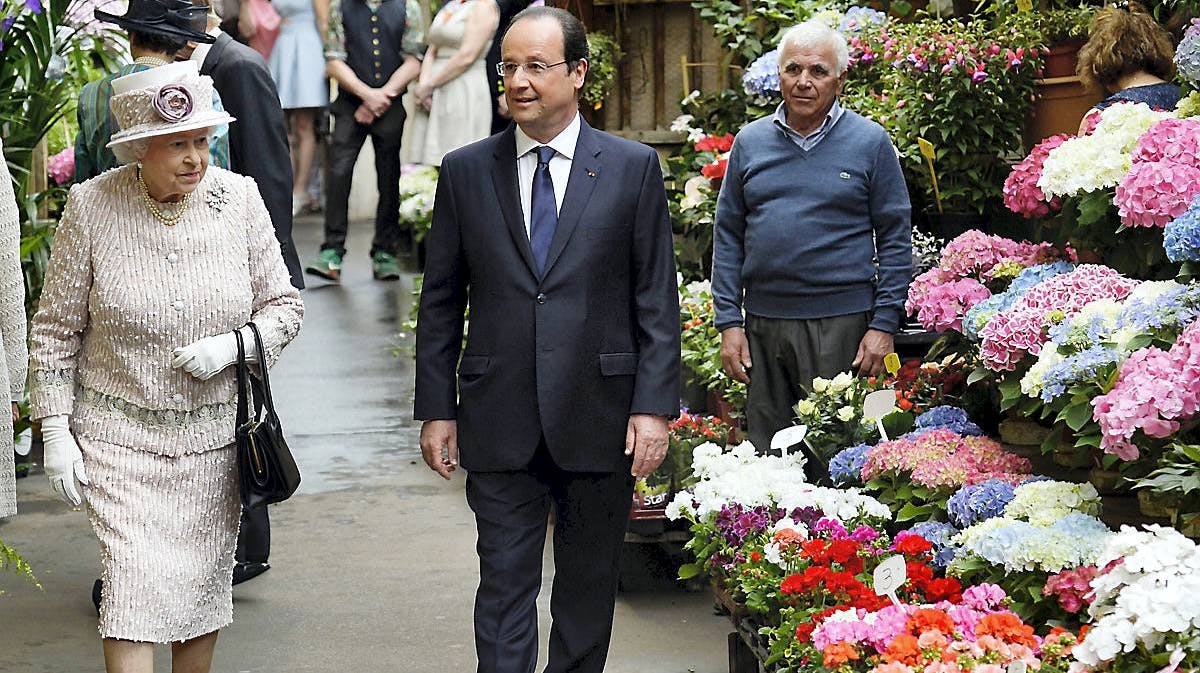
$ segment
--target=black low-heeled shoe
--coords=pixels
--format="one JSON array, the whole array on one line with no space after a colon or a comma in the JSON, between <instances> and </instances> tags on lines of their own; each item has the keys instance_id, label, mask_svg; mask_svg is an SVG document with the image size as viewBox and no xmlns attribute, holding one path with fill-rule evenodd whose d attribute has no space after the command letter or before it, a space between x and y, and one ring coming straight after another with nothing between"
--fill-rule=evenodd
<instances>
[{"instance_id":1,"label":"black low-heeled shoe","mask_svg":"<svg viewBox=\"0 0 1200 673\"><path fill-rule=\"evenodd\" d=\"M92 602L99 616L102 597L102 592L103 584L101 579L98 579L94 582L91 594Z\"/></svg>"},{"instance_id":2,"label":"black low-heeled shoe","mask_svg":"<svg viewBox=\"0 0 1200 673\"><path fill-rule=\"evenodd\" d=\"M269 563L247 562L236 562L233 570L232 583L235 586L257 577L270 569Z\"/></svg>"}]
</instances>

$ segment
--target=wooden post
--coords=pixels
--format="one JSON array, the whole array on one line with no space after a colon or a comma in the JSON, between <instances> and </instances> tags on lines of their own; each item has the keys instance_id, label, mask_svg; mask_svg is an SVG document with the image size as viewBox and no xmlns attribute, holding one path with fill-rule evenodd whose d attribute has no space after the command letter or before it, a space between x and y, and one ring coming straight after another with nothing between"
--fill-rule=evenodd
<instances>
[{"instance_id":1,"label":"wooden post","mask_svg":"<svg viewBox=\"0 0 1200 673\"><path fill-rule=\"evenodd\" d=\"M706 29L700 17L699 11L692 11L690 17L691 28L689 35L689 41L688 60L692 62L699 62L703 60L703 42L700 37ZM695 77L691 78L690 85L684 93L685 98L693 90L703 90L704 81L703 68L696 68Z\"/></svg>"},{"instance_id":2,"label":"wooden post","mask_svg":"<svg viewBox=\"0 0 1200 673\"><path fill-rule=\"evenodd\" d=\"M656 2L653 9L653 40L654 106L654 129L662 128L664 124L666 96L665 85L665 46L666 40L665 31L665 4L661 2Z\"/></svg>"},{"instance_id":3,"label":"wooden post","mask_svg":"<svg viewBox=\"0 0 1200 673\"><path fill-rule=\"evenodd\" d=\"M737 632L731 632L728 637L729 673L759 673L759 663L753 652Z\"/></svg>"}]
</instances>

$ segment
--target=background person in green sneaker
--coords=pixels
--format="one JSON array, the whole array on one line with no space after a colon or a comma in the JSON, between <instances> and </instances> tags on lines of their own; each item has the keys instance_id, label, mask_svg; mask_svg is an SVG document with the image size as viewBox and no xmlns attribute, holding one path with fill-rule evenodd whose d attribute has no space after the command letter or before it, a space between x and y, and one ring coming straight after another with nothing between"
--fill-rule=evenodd
<instances>
[{"instance_id":1,"label":"background person in green sneaker","mask_svg":"<svg viewBox=\"0 0 1200 673\"><path fill-rule=\"evenodd\" d=\"M423 36L421 9L417 0L332 0L324 49L327 74L338 82L338 95L330 107L333 118L329 185L327 190L325 214L325 240L317 257L306 266L306 272L336 282L340 281L348 223L348 202L354 168L363 143L369 135L374 149L379 197L375 220L375 234L371 249L374 277L378 280L397 280L401 274L395 255L402 233L399 217L400 142L406 115L399 98L413 79L419 75Z\"/></svg>"}]
</instances>

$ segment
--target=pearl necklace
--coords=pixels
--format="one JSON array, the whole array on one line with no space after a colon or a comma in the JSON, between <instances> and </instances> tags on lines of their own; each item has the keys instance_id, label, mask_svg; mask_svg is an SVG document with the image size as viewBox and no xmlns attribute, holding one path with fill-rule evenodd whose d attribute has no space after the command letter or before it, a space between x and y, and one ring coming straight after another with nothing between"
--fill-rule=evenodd
<instances>
[{"instance_id":1,"label":"pearl necklace","mask_svg":"<svg viewBox=\"0 0 1200 673\"><path fill-rule=\"evenodd\" d=\"M185 214L190 201L190 194L185 194L177 210L173 211L165 211L158 206L154 199L150 196L148 188L142 176L141 166L139 165L137 171L138 184L143 202L155 217L167 226L175 226L182 219Z\"/></svg>"}]
</instances>

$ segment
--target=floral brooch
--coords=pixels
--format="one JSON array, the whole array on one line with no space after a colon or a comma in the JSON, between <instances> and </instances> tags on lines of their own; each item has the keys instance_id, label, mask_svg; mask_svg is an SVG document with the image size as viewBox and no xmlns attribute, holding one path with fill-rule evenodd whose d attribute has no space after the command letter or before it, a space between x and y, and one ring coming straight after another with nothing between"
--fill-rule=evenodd
<instances>
[{"instance_id":1,"label":"floral brooch","mask_svg":"<svg viewBox=\"0 0 1200 673\"><path fill-rule=\"evenodd\" d=\"M205 201L209 207L215 211L220 212L229 202L229 188L223 183L219 182L208 189L205 197Z\"/></svg>"}]
</instances>

